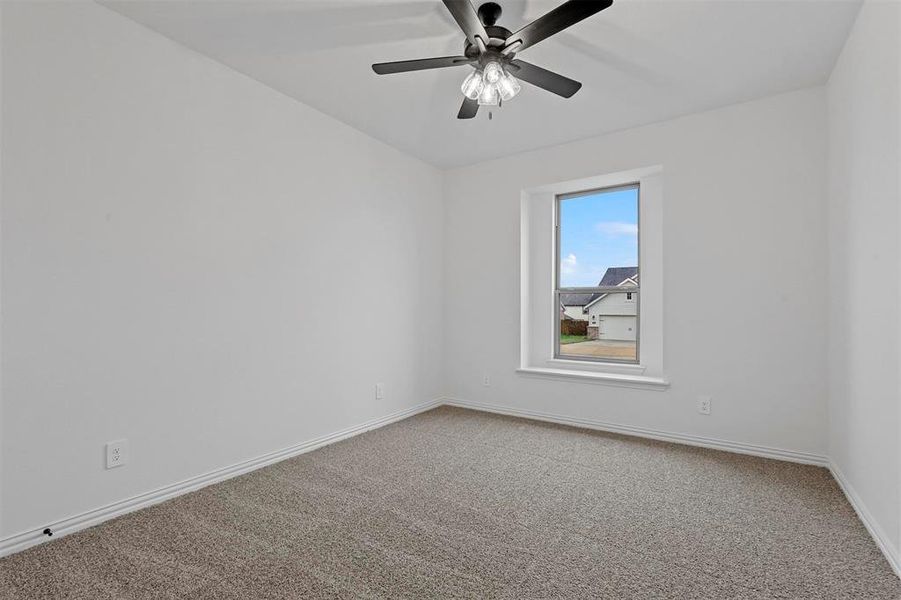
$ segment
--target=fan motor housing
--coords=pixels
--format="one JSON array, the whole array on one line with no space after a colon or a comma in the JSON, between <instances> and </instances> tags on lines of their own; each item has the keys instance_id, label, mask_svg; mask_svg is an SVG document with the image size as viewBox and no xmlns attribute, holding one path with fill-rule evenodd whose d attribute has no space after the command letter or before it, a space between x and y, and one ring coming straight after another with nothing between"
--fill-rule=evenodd
<instances>
[{"instance_id":1,"label":"fan motor housing","mask_svg":"<svg viewBox=\"0 0 901 600\"><path fill-rule=\"evenodd\" d=\"M509 30L501 26L491 25L484 28L489 37L485 44L488 49L500 49L506 45L506 41L513 33ZM467 38L464 42L464 55L469 58L475 59L479 57L479 49L477 45L472 43Z\"/></svg>"}]
</instances>

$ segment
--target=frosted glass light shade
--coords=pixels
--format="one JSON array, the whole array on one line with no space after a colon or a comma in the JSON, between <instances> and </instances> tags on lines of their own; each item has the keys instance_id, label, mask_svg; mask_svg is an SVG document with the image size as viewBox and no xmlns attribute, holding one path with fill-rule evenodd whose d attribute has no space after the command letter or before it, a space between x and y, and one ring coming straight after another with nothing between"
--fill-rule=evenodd
<instances>
[{"instance_id":1,"label":"frosted glass light shade","mask_svg":"<svg viewBox=\"0 0 901 600\"><path fill-rule=\"evenodd\" d=\"M503 77L504 73L500 65L496 62L492 61L492 62L487 63L484 69L484 78L488 83L495 84Z\"/></svg>"},{"instance_id":2,"label":"frosted glass light shade","mask_svg":"<svg viewBox=\"0 0 901 600\"><path fill-rule=\"evenodd\" d=\"M521 86L517 80L512 76L506 73L497 83L497 87L501 98L505 102L511 99L518 94L521 89Z\"/></svg>"},{"instance_id":3,"label":"frosted glass light shade","mask_svg":"<svg viewBox=\"0 0 901 600\"><path fill-rule=\"evenodd\" d=\"M482 106L495 106L499 104L499 95L497 86L495 84L485 83L478 97L478 104Z\"/></svg>"},{"instance_id":4,"label":"frosted glass light shade","mask_svg":"<svg viewBox=\"0 0 901 600\"><path fill-rule=\"evenodd\" d=\"M474 100L478 98L484 85L482 73L476 70L469 74L462 84L461 89L462 93L469 99Z\"/></svg>"}]
</instances>

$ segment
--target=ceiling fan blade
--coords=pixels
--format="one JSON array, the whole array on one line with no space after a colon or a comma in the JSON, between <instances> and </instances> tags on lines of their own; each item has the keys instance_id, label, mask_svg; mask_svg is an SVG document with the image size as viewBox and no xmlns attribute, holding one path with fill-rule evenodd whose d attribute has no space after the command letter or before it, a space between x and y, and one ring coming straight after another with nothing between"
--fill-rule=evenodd
<instances>
[{"instance_id":1,"label":"ceiling fan blade","mask_svg":"<svg viewBox=\"0 0 901 600\"><path fill-rule=\"evenodd\" d=\"M459 66L470 64L470 59L464 56L451 56L447 57L442 57L401 61L372 64L372 68L374 72L381 75L415 71L422 70Z\"/></svg>"},{"instance_id":2,"label":"ceiling fan blade","mask_svg":"<svg viewBox=\"0 0 901 600\"><path fill-rule=\"evenodd\" d=\"M516 45L515 51L519 52L611 6L613 2L612 0L569 0L509 36L506 41L505 47Z\"/></svg>"},{"instance_id":3,"label":"ceiling fan blade","mask_svg":"<svg viewBox=\"0 0 901 600\"><path fill-rule=\"evenodd\" d=\"M582 87L581 83L519 59L515 59L507 66L517 78L565 98L570 98Z\"/></svg>"},{"instance_id":4,"label":"ceiling fan blade","mask_svg":"<svg viewBox=\"0 0 901 600\"><path fill-rule=\"evenodd\" d=\"M475 117L479 108L478 100L472 100L465 97L457 116L458 119L470 119Z\"/></svg>"},{"instance_id":5,"label":"ceiling fan blade","mask_svg":"<svg viewBox=\"0 0 901 600\"><path fill-rule=\"evenodd\" d=\"M480 37L486 45L489 38L477 13L470 0L443 0L443 2L462 30L468 39L472 44L476 44L476 37Z\"/></svg>"}]
</instances>

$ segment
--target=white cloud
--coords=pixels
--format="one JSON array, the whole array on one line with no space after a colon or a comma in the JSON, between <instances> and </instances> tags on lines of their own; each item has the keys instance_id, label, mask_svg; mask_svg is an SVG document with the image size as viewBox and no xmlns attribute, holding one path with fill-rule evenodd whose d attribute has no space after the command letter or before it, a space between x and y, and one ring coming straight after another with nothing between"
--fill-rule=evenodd
<instances>
[{"instance_id":1,"label":"white cloud","mask_svg":"<svg viewBox=\"0 0 901 600\"><path fill-rule=\"evenodd\" d=\"M636 236L638 233L638 226L634 223L609 221L607 222L601 222L596 225L596 229L601 233L608 236Z\"/></svg>"},{"instance_id":2,"label":"white cloud","mask_svg":"<svg viewBox=\"0 0 901 600\"><path fill-rule=\"evenodd\" d=\"M561 269L563 274L571 274L576 272L578 266L577 262L577 258L575 254L571 253L562 259L561 264Z\"/></svg>"}]
</instances>

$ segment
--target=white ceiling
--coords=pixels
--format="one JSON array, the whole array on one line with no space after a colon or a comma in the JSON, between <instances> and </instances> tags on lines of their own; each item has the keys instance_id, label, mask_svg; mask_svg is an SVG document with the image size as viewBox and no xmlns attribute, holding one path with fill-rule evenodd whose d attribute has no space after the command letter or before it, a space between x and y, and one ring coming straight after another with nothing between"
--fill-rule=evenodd
<instances>
[{"instance_id":1,"label":"white ceiling","mask_svg":"<svg viewBox=\"0 0 901 600\"><path fill-rule=\"evenodd\" d=\"M488 118L486 109L470 122L455 119L462 97L458 87L469 70L468 66L385 76L374 75L370 63L459 54L464 36L439 0L216 1L206 0L109 0L103 4L175 40L400 149L440 167L451 167L565 142L822 83L829 74L859 9L859 0L615 0L614 6L523 52L521 58L583 82L583 89L568 101L524 83L522 93ZM563 0L499 0L505 11L498 23L513 31L557 5Z\"/></svg>"}]
</instances>

